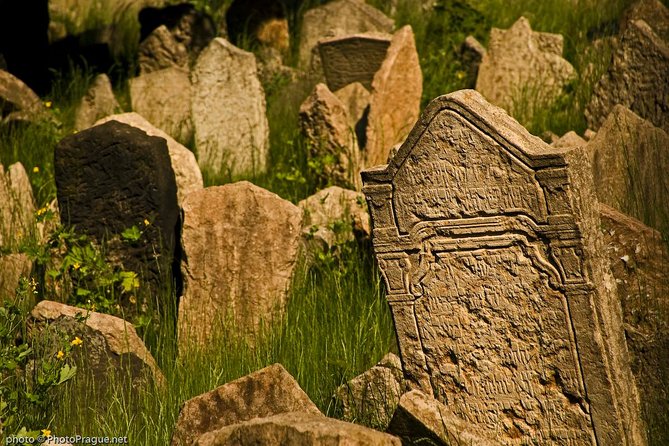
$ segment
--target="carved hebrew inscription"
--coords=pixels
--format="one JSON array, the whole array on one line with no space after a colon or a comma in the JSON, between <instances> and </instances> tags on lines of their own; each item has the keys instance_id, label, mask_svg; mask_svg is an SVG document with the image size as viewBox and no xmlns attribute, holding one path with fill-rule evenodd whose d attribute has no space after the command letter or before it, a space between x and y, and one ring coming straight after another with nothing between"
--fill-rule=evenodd
<instances>
[{"instance_id":1,"label":"carved hebrew inscription","mask_svg":"<svg viewBox=\"0 0 669 446\"><path fill-rule=\"evenodd\" d=\"M531 437L543 444L556 441L562 444L588 444L592 442L592 426L583 396L565 295L550 287L547 273L542 271L534 250L519 243L502 249L479 249L468 251L437 252L429 272L422 281L424 294L415 304L416 317L429 370L433 389L438 398L466 421L483 425L498 437L508 439L508 444L525 444Z\"/></svg>"},{"instance_id":2,"label":"carved hebrew inscription","mask_svg":"<svg viewBox=\"0 0 669 446\"><path fill-rule=\"evenodd\" d=\"M534 179L534 172L499 147L498 143L451 111L437 116L422 138L426 143L416 147L397 174L395 182L403 185L394 193L395 209L401 232L407 232L411 224L425 220L471 217L509 213L524 214L542 222L546 217L546 207L543 192Z\"/></svg>"},{"instance_id":3,"label":"carved hebrew inscription","mask_svg":"<svg viewBox=\"0 0 669 446\"><path fill-rule=\"evenodd\" d=\"M551 445L590 446L646 445L625 345L619 306L613 296L616 284L606 280L605 266L597 255L600 244L598 223L591 213L595 198L587 156L579 149L554 149L527 132L521 125L473 91L461 91L433 100L407 139L387 165L363 171L362 177L372 219L374 250L386 284L387 298L392 310L405 376L410 386L433 394L463 420L488 432L504 445Z\"/></svg>"}]
</instances>

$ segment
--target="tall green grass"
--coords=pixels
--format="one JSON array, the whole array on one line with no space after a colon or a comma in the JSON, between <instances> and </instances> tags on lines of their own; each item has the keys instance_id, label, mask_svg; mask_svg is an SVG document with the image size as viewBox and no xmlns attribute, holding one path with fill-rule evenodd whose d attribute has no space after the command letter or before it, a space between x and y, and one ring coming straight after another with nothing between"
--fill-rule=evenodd
<instances>
[{"instance_id":1,"label":"tall green grass","mask_svg":"<svg viewBox=\"0 0 669 446\"><path fill-rule=\"evenodd\" d=\"M234 326L227 326L206 349L189 351L182 358L177 358L176 326L172 323L176 318L176 306L167 306L161 323L150 328L143 334L167 380L166 388L131 389L120 384L108 392L109 404L103 409L70 404L71 399L63 400L63 404L55 408L51 430L58 434L84 432L88 435L128 435L131 444L167 444L172 434L180 406L184 401L251 372L277 362L283 364L322 411L333 416L335 409L330 398L338 386L370 367L389 351L396 351L392 322L378 279L379 275L368 250L349 244L345 249L346 255L340 258L326 257L316 265L300 267L295 277L285 318L269 330L257 346L251 347L236 337ZM101 398L92 380L89 387L75 400L83 402ZM167 294L167 301L175 302L175 296Z\"/></svg>"}]
</instances>

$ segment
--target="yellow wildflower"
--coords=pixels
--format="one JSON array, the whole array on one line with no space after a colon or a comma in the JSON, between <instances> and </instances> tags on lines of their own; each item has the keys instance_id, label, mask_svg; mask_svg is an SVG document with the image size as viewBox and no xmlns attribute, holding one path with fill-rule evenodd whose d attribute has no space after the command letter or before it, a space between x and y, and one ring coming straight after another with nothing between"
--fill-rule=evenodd
<instances>
[{"instance_id":1,"label":"yellow wildflower","mask_svg":"<svg viewBox=\"0 0 669 446\"><path fill-rule=\"evenodd\" d=\"M467 74L463 71L460 70L455 73L457 78L460 80L464 79L466 75Z\"/></svg>"},{"instance_id":2,"label":"yellow wildflower","mask_svg":"<svg viewBox=\"0 0 669 446\"><path fill-rule=\"evenodd\" d=\"M47 107L45 108L50 108L52 107L52 103L51 101L47 101L43 104Z\"/></svg>"},{"instance_id":3,"label":"yellow wildflower","mask_svg":"<svg viewBox=\"0 0 669 446\"><path fill-rule=\"evenodd\" d=\"M83 342L78 336L76 338L71 341L71 345L74 346L78 346L82 344Z\"/></svg>"},{"instance_id":4,"label":"yellow wildflower","mask_svg":"<svg viewBox=\"0 0 669 446\"><path fill-rule=\"evenodd\" d=\"M32 170L34 174L35 173L39 173L40 170L38 166L34 166Z\"/></svg>"},{"instance_id":5,"label":"yellow wildflower","mask_svg":"<svg viewBox=\"0 0 669 446\"><path fill-rule=\"evenodd\" d=\"M131 297L130 295L129 302L132 304L136 304L137 302L137 301L134 295L132 295Z\"/></svg>"},{"instance_id":6,"label":"yellow wildflower","mask_svg":"<svg viewBox=\"0 0 669 446\"><path fill-rule=\"evenodd\" d=\"M57 358L57 359L61 360L63 359L65 355L63 351L61 350L59 350L56 356Z\"/></svg>"},{"instance_id":7,"label":"yellow wildflower","mask_svg":"<svg viewBox=\"0 0 669 446\"><path fill-rule=\"evenodd\" d=\"M149 226L150 224L149 220L148 219L144 219L144 224L145 226Z\"/></svg>"},{"instance_id":8,"label":"yellow wildflower","mask_svg":"<svg viewBox=\"0 0 669 446\"><path fill-rule=\"evenodd\" d=\"M76 262L72 265L75 270L77 270L81 267L80 266L79 262Z\"/></svg>"},{"instance_id":9,"label":"yellow wildflower","mask_svg":"<svg viewBox=\"0 0 669 446\"><path fill-rule=\"evenodd\" d=\"M51 431L48 429L42 429L41 432L43 436L48 437L51 435Z\"/></svg>"}]
</instances>

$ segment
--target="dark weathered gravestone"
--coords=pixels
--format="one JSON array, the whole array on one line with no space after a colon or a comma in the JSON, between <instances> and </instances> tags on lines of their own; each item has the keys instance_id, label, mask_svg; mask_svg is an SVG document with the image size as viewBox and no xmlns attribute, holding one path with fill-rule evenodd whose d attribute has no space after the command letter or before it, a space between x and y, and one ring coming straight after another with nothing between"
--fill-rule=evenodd
<instances>
[{"instance_id":1,"label":"dark weathered gravestone","mask_svg":"<svg viewBox=\"0 0 669 446\"><path fill-rule=\"evenodd\" d=\"M171 268L178 214L175 177L165 139L148 135L140 129L115 121L111 121L64 138L57 146L55 152L55 178L62 223L74 225L78 231L89 235L99 241L105 239L110 240L109 257L119 259L125 268L137 272L146 272L150 280L157 280L160 274ZM144 232L139 240L129 243L120 242L118 236L133 225Z\"/></svg>"},{"instance_id":2,"label":"dark weathered gravestone","mask_svg":"<svg viewBox=\"0 0 669 446\"><path fill-rule=\"evenodd\" d=\"M603 265L598 216L587 155L580 149L554 149L532 135L500 109L487 103L477 92L466 90L434 99L390 163L363 172L363 181L372 219L374 248L385 282L397 332L404 372L410 386L434 396L467 422L491 432L503 444L541 444L600 445L645 444L637 397L623 334L620 304L615 297L615 285Z\"/></svg>"},{"instance_id":3,"label":"dark weathered gravestone","mask_svg":"<svg viewBox=\"0 0 669 446\"><path fill-rule=\"evenodd\" d=\"M322 39L317 43L322 63L323 71L327 80L328 87L333 91L338 90L353 82L360 82L365 88L370 89L375 75L386 58L386 54L392 38L391 34L377 33L363 33Z\"/></svg>"}]
</instances>

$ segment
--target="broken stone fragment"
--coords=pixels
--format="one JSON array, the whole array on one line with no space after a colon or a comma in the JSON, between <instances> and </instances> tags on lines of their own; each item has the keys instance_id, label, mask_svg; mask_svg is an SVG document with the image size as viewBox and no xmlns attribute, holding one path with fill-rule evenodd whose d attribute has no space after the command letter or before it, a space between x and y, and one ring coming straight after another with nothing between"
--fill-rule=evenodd
<instances>
[{"instance_id":1,"label":"broken stone fragment","mask_svg":"<svg viewBox=\"0 0 669 446\"><path fill-rule=\"evenodd\" d=\"M397 436L409 444L421 441L427 441L431 444L442 446L458 445L501 446L502 444L494 439L494 435L484 429L474 428L469 423L455 415L447 406L418 390L414 390L402 395L388 427L387 432Z\"/></svg>"},{"instance_id":2,"label":"broken stone fragment","mask_svg":"<svg viewBox=\"0 0 669 446\"><path fill-rule=\"evenodd\" d=\"M401 441L397 437L355 424L349 423L320 415L298 412L290 412L263 418L258 418L226 427L200 436L194 444L198 446L253 446L257 445L272 446L294 445L313 446L335 445L340 446L401 446Z\"/></svg>"},{"instance_id":3,"label":"broken stone fragment","mask_svg":"<svg viewBox=\"0 0 669 446\"><path fill-rule=\"evenodd\" d=\"M137 334L133 325L125 320L109 315L95 312L51 301L40 301L30 314L36 331L32 336L54 335L56 332L44 332L49 329L63 332L72 338L79 337L82 346L86 369L93 373L93 377L107 383L110 375L126 366L133 385L147 385L153 381L160 386L165 385L165 379L154 358ZM119 377L127 374L119 372Z\"/></svg>"},{"instance_id":4,"label":"broken stone fragment","mask_svg":"<svg viewBox=\"0 0 669 446\"><path fill-rule=\"evenodd\" d=\"M168 68L177 67L188 68L189 57L186 47L181 43L176 41L174 36L165 25L161 25L151 32L147 38L142 41L139 47L138 61L141 75Z\"/></svg>"},{"instance_id":5,"label":"broken stone fragment","mask_svg":"<svg viewBox=\"0 0 669 446\"><path fill-rule=\"evenodd\" d=\"M353 421L380 429L385 430L388 425L399 402L403 389L403 382L402 369L400 360L396 355L389 353L377 364L365 372L339 387L336 391L334 397L342 406L345 420Z\"/></svg>"},{"instance_id":6,"label":"broken stone fragment","mask_svg":"<svg viewBox=\"0 0 669 446\"><path fill-rule=\"evenodd\" d=\"M31 122L39 120L43 118L47 115L45 106L37 95L22 81L5 70L0 70L0 119L5 123L13 121L27 121Z\"/></svg>"},{"instance_id":7,"label":"broken stone fragment","mask_svg":"<svg viewBox=\"0 0 669 446\"><path fill-rule=\"evenodd\" d=\"M334 252L344 244L357 240L361 242L368 241L370 236L369 217L365 200L363 194L335 186L331 186L299 202L298 206L304 210L302 237L307 257L314 255L320 252Z\"/></svg>"},{"instance_id":8,"label":"broken stone fragment","mask_svg":"<svg viewBox=\"0 0 669 446\"><path fill-rule=\"evenodd\" d=\"M205 433L254 419L267 417L288 412L294 412L322 416L318 409L294 379L281 364L275 364L223 385L213 390L186 401L181 408L171 442L171 446L183 446L190 445Z\"/></svg>"}]
</instances>

